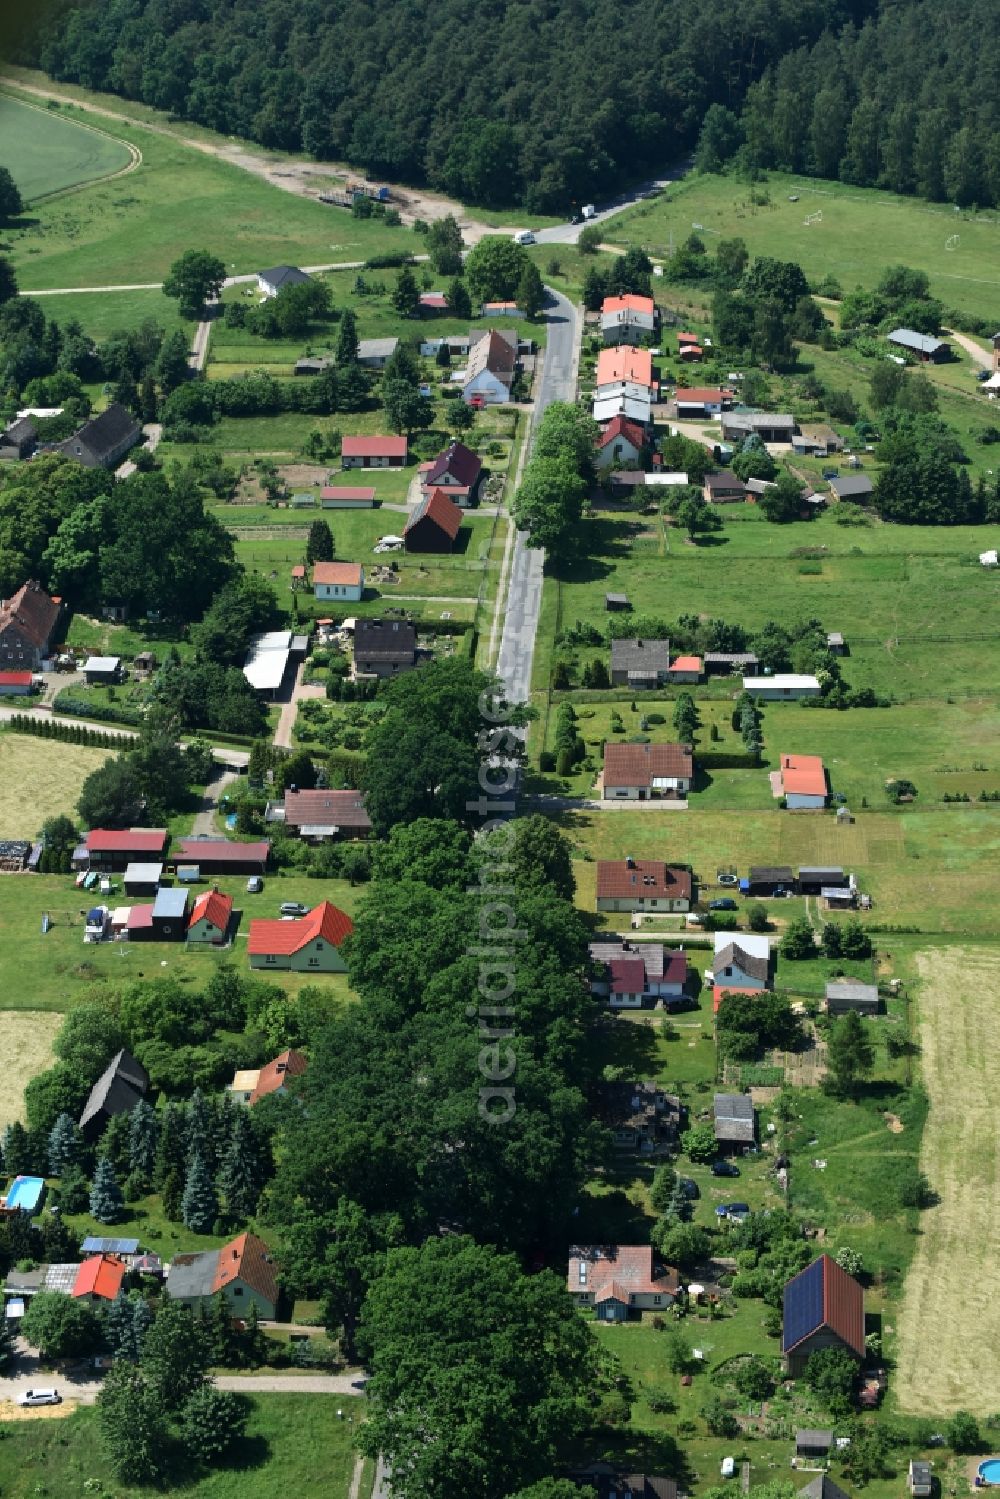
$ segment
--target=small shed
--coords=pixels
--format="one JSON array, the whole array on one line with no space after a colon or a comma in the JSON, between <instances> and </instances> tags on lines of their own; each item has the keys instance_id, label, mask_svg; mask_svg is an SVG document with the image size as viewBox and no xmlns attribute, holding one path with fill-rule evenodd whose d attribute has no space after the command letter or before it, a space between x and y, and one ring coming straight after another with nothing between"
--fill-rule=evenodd
<instances>
[{"instance_id":1,"label":"small shed","mask_svg":"<svg viewBox=\"0 0 1000 1499\"><path fill-rule=\"evenodd\" d=\"M0 671L0 696L29 696L33 687L33 676L31 671L9 670L11 671Z\"/></svg>"},{"instance_id":2,"label":"small shed","mask_svg":"<svg viewBox=\"0 0 1000 1499\"><path fill-rule=\"evenodd\" d=\"M825 1001L827 1013L832 1016L839 1016L853 1010L863 1015L873 1016L879 1014L880 1002L877 985L845 980L835 980L827 983L825 993Z\"/></svg>"},{"instance_id":3,"label":"small shed","mask_svg":"<svg viewBox=\"0 0 1000 1499\"><path fill-rule=\"evenodd\" d=\"M628 611L632 607L629 599L626 594L618 593L606 593L605 598L605 607L607 611L612 612Z\"/></svg>"},{"instance_id":4,"label":"small shed","mask_svg":"<svg viewBox=\"0 0 1000 1499\"><path fill-rule=\"evenodd\" d=\"M156 895L163 877L164 865L158 862L142 862L132 861L127 866L124 876L124 886L126 894L130 896Z\"/></svg>"},{"instance_id":5,"label":"small shed","mask_svg":"<svg viewBox=\"0 0 1000 1499\"><path fill-rule=\"evenodd\" d=\"M914 1499L929 1499L933 1492L933 1474L931 1465L927 1460L911 1459L909 1463L907 1477L907 1489Z\"/></svg>"},{"instance_id":6,"label":"small shed","mask_svg":"<svg viewBox=\"0 0 1000 1499\"><path fill-rule=\"evenodd\" d=\"M152 934L155 939L169 941L183 941L186 935L188 896L187 890L179 887L165 887L158 890L152 909Z\"/></svg>"},{"instance_id":7,"label":"small shed","mask_svg":"<svg viewBox=\"0 0 1000 1499\"><path fill-rule=\"evenodd\" d=\"M804 1428L795 1430L796 1457L826 1458L829 1454L833 1445L834 1435L832 1430Z\"/></svg>"},{"instance_id":8,"label":"small shed","mask_svg":"<svg viewBox=\"0 0 1000 1499\"><path fill-rule=\"evenodd\" d=\"M122 667L121 658L117 656L90 656L84 664L84 671L87 685L115 684L121 681L122 675Z\"/></svg>"}]
</instances>

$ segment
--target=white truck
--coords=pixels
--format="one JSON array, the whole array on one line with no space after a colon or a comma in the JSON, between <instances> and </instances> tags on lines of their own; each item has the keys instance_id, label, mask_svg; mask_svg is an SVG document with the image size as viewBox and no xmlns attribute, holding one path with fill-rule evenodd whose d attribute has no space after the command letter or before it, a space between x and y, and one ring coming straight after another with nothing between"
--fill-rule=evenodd
<instances>
[{"instance_id":1,"label":"white truck","mask_svg":"<svg viewBox=\"0 0 1000 1499\"><path fill-rule=\"evenodd\" d=\"M596 215L596 208L594 204L590 203L582 206L581 212L581 216L584 221L592 220Z\"/></svg>"}]
</instances>

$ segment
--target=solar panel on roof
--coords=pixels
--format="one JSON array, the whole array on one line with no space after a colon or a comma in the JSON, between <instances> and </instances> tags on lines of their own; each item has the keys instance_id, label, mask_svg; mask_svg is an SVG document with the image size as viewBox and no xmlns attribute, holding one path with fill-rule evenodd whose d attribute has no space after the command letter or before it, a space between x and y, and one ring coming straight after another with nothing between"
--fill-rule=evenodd
<instances>
[{"instance_id":1,"label":"solar panel on roof","mask_svg":"<svg viewBox=\"0 0 1000 1499\"><path fill-rule=\"evenodd\" d=\"M818 1259L786 1285L784 1293L783 1320L783 1351L787 1352L805 1337L823 1324L824 1272L822 1259Z\"/></svg>"},{"instance_id":2,"label":"solar panel on roof","mask_svg":"<svg viewBox=\"0 0 1000 1499\"><path fill-rule=\"evenodd\" d=\"M132 1255L138 1252L139 1240L130 1238L116 1238L96 1236L87 1236L81 1246L81 1252L85 1254L95 1254L102 1253L122 1255Z\"/></svg>"}]
</instances>

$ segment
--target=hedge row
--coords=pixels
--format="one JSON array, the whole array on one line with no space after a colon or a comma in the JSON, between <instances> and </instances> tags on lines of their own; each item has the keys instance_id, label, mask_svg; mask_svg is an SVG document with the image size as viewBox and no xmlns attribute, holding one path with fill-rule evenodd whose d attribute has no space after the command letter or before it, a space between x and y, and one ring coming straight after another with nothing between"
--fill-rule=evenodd
<instances>
[{"instance_id":1,"label":"hedge row","mask_svg":"<svg viewBox=\"0 0 1000 1499\"><path fill-rule=\"evenodd\" d=\"M122 742L122 736L89 728L83 725L65 725L46 718L23 715L15 715L6 725L10 731L61 742L100 748L118 748Z\"/></svg>"}]
</instances>

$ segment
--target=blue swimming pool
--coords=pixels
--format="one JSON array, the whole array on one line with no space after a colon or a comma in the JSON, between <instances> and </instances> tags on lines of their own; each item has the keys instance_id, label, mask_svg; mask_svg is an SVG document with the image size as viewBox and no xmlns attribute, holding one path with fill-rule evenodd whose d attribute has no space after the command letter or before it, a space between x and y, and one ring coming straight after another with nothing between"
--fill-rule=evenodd
<instances>
[{"instance_id":1,"label":"blue swimming pool","mask_svg":"<svg viewBox=\"0 0 1000 1499\"><path fill-rule=\"evenodd\" d=\"M43 1179L29 1176L17 1176L12 1183L6 1195L6 1206L34 1213L38 1208L45 1191L45 1183Z\"/></svg>"},{"instance_id":2,"label":"blue swimming pool","mask_svg":"<svg viewBox=\"0 0 1000 1499\"><path fill-rule=\"evenodd\" d=\"M981 1481L988 1485L1000 1485L1000 1459L989 1459L979 1464L978 1473Z\"/></svg>"}]
</instances>

